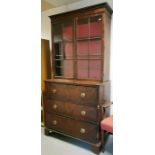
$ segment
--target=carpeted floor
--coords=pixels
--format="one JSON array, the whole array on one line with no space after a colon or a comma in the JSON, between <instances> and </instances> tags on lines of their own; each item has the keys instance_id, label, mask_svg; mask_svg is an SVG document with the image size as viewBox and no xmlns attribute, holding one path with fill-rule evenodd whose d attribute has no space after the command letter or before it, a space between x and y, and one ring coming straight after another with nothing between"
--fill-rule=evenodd
<instances>
[{"instance_id":1,"label":"carpeted floor","mask_svg":"<svg viewBox=\"0 0 155 155\"><path fill-rule=\"evenodd\" d=\"M44 128L42 128L41 131L41 155L96 155L90 151L90 146L87 144L77 140L63 136L62 135L53 133L52 136L48 136L44 135ZM113 138L111 134L108 138L108 140L106 142L105 149L104 153L101 151L100 155L112 155L113 153Z\"/></svg>"}]
</instances>

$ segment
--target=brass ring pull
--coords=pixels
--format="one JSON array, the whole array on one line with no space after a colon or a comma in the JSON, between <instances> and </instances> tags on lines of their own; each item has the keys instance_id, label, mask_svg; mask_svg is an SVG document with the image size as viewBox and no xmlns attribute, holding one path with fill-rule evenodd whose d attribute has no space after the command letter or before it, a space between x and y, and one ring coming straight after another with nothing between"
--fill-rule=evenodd
<instances>
[{"instance_id":1,"label":"brass ring pull","mask_svg":"<svg viewBox=\"0 0 155 155\"><path fill-rule=\"evenodd\" d=\"M86 115L86 111L82 110L81 113L82 116L85 116Z\"/></svg>"},{"instance_id":2,"label":"brass ring pull","mask_svg":"<svg viewBox=\"0 0 155 155\"><path fill-rule=\"evenodd\" d=\"M87 131L83 128L81 128L80 131L81 134L83 134Z\"/></svg>"},{"instance_id":3,"label":"brass ring pull","mask_svg":"<svg viewBox=\"0 0 155 155\"><path fill-rule=\"evenodd\" d=\"M82 97L80 98L84 98L86 95L83 91L80 96Z\"/></svg>"},{"instance_id":4,"label":"brass ring pull","mask_svg":"<svg viewBox=\"0 0 155 155\"><path fill-rule=\"evenodd\" d=\"M52 90L53 94L54 94L58 91L55 89Z\"/></svg>"},{"instance_id":5,"label":"brass ring pull","mask_svg":"<svg viewBox=\"0 0 155 155\"><path fill-rule=\"evenodd\" d=\"M57 125L57 121L55 119L53 122L53 125Z\"/></svg>"},{"instance_id":6,"label":"brass ring pull","mask_svg":"<svg viewBox=\"0 0 155 155\"><path fill-rule=\"evenodd\" d=\"M57 107L57 105L55 103L53 106L53 109L56 109Z\"/></svg>"}]
</instances>

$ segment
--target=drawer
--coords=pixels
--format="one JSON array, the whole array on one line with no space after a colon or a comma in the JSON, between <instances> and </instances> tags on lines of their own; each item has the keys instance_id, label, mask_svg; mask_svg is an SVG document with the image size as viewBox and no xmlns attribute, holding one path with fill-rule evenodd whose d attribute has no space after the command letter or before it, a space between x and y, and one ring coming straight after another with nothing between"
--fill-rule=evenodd
<instances>
[{"instance_id":1,"label":"drawer","mask_svg":"<svg viewBox=\"0 0 155 155\"><path fill-rule=\"evenodd\" d=\"M87 105L96 106L98 102L98 87L86 86L78 85L60 84L50 83L46 83L45 88L46 92L49 92L48 99L51 99L64 101L73 102L79 104Z\"/></svg>"},{"instance_id":2,"label":"drawer","mask_svg":"<svg viewBox=\"0 0 155 155\"><path fill-rule=\"evenodd\" d=\"M98 111L97 107L95 108L96 107L91 107L79 105L65 102L59 101L45 100L44 104L44 108L46 112L54 113L58 113L57 114L66 116L71 117L75 119L87 121L97 122L98 120Z\"/></svg>"},{"instance_id":3,"label":"drawer","mask_svg":"<svg viewBox=\"0 0 155 155\"><path fill-rule=\"evenodd\" d=\"M50 129L52 129L56 131L60 132L64 134L69 135L76 138L81 139L85 141L87 141L91 143L96 143L98 142L100 138L99 131L99 127L95 125L87 123L82 122L68 118L63 117L53 114L45 113L45 118L46 116L45 126Z\"/></svg>"}]
</instances>

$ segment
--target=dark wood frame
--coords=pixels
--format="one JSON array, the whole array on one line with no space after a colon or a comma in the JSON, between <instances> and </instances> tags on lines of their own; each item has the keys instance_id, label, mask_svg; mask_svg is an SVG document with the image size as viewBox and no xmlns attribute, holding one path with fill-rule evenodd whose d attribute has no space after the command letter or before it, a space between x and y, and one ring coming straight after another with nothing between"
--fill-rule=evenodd
<instances>
[{"instance_id":1,"label":"dark wood frame","mask_svg":"<svg viewBox=\"0 0 155 155\"><path fill-rule=\"evenodd\" d=\"M93 6L84 8L78 10L72 11L66 13L62 13L57 15L50 16L51 21L51 25L57 23L59 23L68 19L73 19L73 50L74 58L76 58L74 65L74 78L55 77L53 73L51 79L45 81L44 104L45 105L47 101L51 99L51 102L53 101L52 99L59 100L63 103L68 102L68 109L70 105L70 101L64 98L66 97L61 94L67 93L65 95L70 97L68 98L70 99L74 98L69 95L73 95L79 103L77 104L89 107L93 107L97 111L97 115L98 119L96 122L92 122L87 120L80 120L80 118L75 119L75 112L73 118L68 116L67 114L61 117L64 118L68 123L67 119L72 119L71 123L74 119L75 122L79 120L79 121L83 122L92 124L96 124L97 130L97 134L93 133L91 133L95 135L94 136L98 137L98 141L93 143L88 140L84 140L73 136L74 137L73 138L81 140L86 142L92 146L92 151L96 153L99 153L102 146L101 135L100 122L102 119L105 113L103 109L103 108L106 104L105 100L106 101L110 101L110 83L109 79L110 49L110 20L112 12L112 11L108 4L106 3L105 3ZM82 79L77 79L77 70L76 72L77 64L77 54L76 41L77 35L76 31L77 19L80 18L96 16L97 15L101 15L102 17L102 26L103 24L101 42L102 42L101 53L101 60L102 58L101 65L102 69L101 70L102 79L100 80ZM96 102L93 101L93 105L88 103L89 100L90 102L90 98L85 101L85 103L83 102L74 95L79 95L80 90L81 91L80 87L84 87L97 88L97 94L98 97ZM49 135L52 132L56 132L62 134L64 132L60 132L49 126L52 123L48 119L47 124L45 123L45 134ZM59 85L57 88L58 90L63 89L60 85L65 85L65 90L61 91L60 96L57 96L54 98L52 93L51 93L54 89L53 88L54 85ZM51 52L52 66L52 71L50 72L54 73L55 71L54 62L53 64L54 58L53 37L53 33L51 30L52 38L52 48L53 48ZM46 123L46 115L48 112L52 114L57 116L61 116L63 114L61 113L54 113L49 107L48 111L45 107L44 111L45 117L45 121ZM70 89L70 85L73 86L72 90L78 89L78 94L76 90L72 92L68 89ZM46 98L47 93L51 94L50 99ZM90 95L95 96L96 91L93 95L88 91L89 96ZM70 100L72 104L76 104L74 99L74 101ZM71 137L73 137L71 135L67 135ZM52 119L52 116L49 118ZM65 126L65 120L63 123L64 123ZM70 91L70 93L67 92ZM92 97L91 100L92 102Z\"/></svg>"}]
</instances>

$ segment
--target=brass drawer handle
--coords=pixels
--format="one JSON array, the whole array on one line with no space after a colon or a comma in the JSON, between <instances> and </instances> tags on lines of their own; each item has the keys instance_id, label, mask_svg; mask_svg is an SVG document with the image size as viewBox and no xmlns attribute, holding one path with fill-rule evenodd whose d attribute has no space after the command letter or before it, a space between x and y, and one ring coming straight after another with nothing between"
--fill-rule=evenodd
<instances>
[{"instance_id":1,"label":"brass drawer handle","mask_svg":"<svg viewBox=\"0 0 155 155\"><path fill-rule=\"evenodd\" d=\"M100 109L100 105L97 105L97 109L99 110Z\"/></svg>"},{"instance_id":2,"label":"brass drawer handle","mask_svg":"<svg viewBox=\"0 0 155 155\"><path fill-rule=\"evenodd\" d=\"M82 116L85 116L86 115L86 111L82 110L81 113Z\"/></svg>"},{"instance_id":3,"label":"brass drawer handle","mask_svg":"<svg viewBox=\"0 0 155 155\"><path fill-rule=\"evenodd\" d=\"M53 109L57 109L57 105L55 103L53 106Z\"/></svg>"},{"instance_id":4,"label":"brass drawer handle","mask_svg":"<svg viewBox=\"0 0 155 155\"><path fill-rule=\"evenodd\" d=\"M55 89L52 90L53 94L54 94L58 91Z\"/></svg>"},{"instance_id":5,"label":"brass drawer handle","mask_svg":"<svg viewBox=\"0 0 155 155\"><path fill-rule=\"evenodd\" d=\"M57 125L58 122L55 120L53 121L53 125Z\"/></svg>"},{"instance_id":6,"label":"brass drawer handle","mask_svg":"<svg viewBox=\"0 0 155 155\"><path fill-rule=\"evenodd\" d=\"M80 131L81 134L83 134L87 131L83 128L81 128Z\"/></svg>"},{"instance_id":7,"label":"brass drawer handle","mask_svg":"<svg viewBox=\"0 0 155 155\"><path fill-rule=\"evenodd\" d=\"M86 95L83 91L80 96L82 97L80 98L84 98Z\"/></svg>"}]
</instances>

